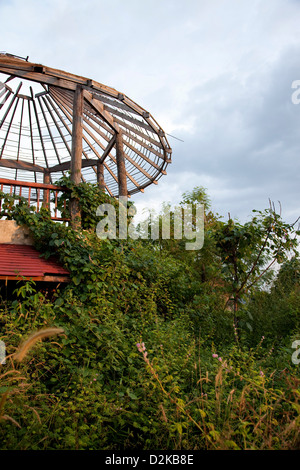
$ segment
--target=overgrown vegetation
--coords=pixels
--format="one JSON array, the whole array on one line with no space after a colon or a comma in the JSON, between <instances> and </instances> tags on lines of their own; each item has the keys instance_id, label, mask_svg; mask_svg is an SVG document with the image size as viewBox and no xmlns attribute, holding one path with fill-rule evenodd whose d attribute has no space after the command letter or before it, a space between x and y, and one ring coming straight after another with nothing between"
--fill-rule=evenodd
<instances>
[{"instance_id":1,"label":"overgrown vegetation","mask_svg":"<svg viewBox=\"0 0 300 470\"><path fill-rule=\"evenodd\" d=\"M43 209L38 214L21 199L17 205L13 196L3 196L2 210L21 225L29 227L37 248L46 257L55 254L70 272L71 282L65 289L60 286L52 292L40 293L33 282L19 282L14 300L7 300L3 291L0 307L1 339L6 345L6 363L0 366L0 449L108 449L113 450L146 449L299 449L299 367L293 343L300 338L300 265L297 255L296 229L285 223L272 207L256 214L249 223L241 224L230 219L226 223L211 210L210 201L202 187L183 195L182 204L202 201L205 205L205 239L203 248L199 252L185 250L184 240L98 239L95 229L98 219L95 215L97 204L110 202L117 208L117 202L101 195L93 185L81 185L76 192L83 209L83 228L79 230L51 221L48 211ZM46 336L27 343L26 355L18 362L16 351L32 333L53 330L58 336ZM277 274L270 275L270 268L276 263L280 264Z\"/></svg>"}]
</instances>

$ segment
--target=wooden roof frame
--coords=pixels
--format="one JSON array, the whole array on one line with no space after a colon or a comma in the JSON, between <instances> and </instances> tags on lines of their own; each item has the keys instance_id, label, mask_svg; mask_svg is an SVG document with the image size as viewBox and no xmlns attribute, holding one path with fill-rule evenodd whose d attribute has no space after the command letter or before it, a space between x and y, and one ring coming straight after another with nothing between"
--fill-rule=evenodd
<instances>
[{"instance_id":1,"label":"wooden roof frame","mask_svg":"<svg viewBox=\"0 0 300 470\"><path fill-rule=\"evenodd\" d=\"M70 170L73 181L78 182L85 178L81 170L90 168L98 184L112 196L127 196L143 190L152 183L157 184L158 179L165 174L167 165L171 163L172 150L164 132L150 113L119 91L90 79L29 61L9 54L0 54L0 74L5 74L8 78L0 84L0 132L2 128L2 140L0 135L0 167L15 170L16 174L24 171L34 174L35 182L39 172L47 176ZM31 139L31 151L22 158L21 139L23 114L28 113L28 135ZM40 84L41 91L35 94L30 86L30 94L21 94L22 80L14 90L12 84L15 78ZM19 141L14 135L15 154L8 152L13 127L16 135L20 125ZM37 163L35 155L38 151L44 160L43 164ZM58 142L67 154L62 159ZM51 145L51 158L46 155ZM35 147L35 141L39 142L39 152ZM18 121L14 116L19 112ZM105 181L104 171L109 181Z\"/></svg>"}]
</instances>

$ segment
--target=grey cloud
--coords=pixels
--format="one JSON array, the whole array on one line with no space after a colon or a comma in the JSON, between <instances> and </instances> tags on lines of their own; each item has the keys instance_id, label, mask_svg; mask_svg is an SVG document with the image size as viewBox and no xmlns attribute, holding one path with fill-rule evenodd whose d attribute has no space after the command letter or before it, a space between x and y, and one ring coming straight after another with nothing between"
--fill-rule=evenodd
<instances>
[{"instance_id":1,"label":"grey cloud","mask_svg":"<svg viewBox=\"0 0 300 470\"><path fill-rule=\"evenodd\" d=\"M29 55L31 60L89 77L120 90L150 112L166 132L179 138L185 142L168 137L173 149L173 163L168 169L168 175L159 180L159 185L147 188L144 194L133 197L145 204L161 200L178 200L183 192L197 185L205 186L212 197L214 208L226 216L228 211L243 219L252 213L250 209L267 207L268 197L282 202L284 210L293 218L299 209L300 106L291 104L291 82L300 78L298 62L300 43L298 32L299 2L278 0L245 2L212 0L208 1L189 0L185 2L152 0L145 2L135 0L121 1L88 0L80 3L67 0L47 0L43 2L13 0L0 3L3 41L0 49L24 56Z\"/></svg>"}]
</instances>

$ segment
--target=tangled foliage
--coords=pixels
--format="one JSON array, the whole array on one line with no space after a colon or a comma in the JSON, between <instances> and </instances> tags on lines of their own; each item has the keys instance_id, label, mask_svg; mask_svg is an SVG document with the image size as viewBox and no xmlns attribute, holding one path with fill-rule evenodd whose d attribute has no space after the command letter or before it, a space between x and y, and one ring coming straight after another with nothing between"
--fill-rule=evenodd
<instances>
[{"instance_id":1,"label":"tangled foliage","mask_svg":"<svg viewBox=\"0 0 300 470\"><path fill-rule=\"evenodd\" d=\"M104 201L95 196L95 189L84 185L76 194L82 190L82 199L93 203L84 207L83 227L79 230L52 221L47 210L37 213L21 201L18 205L6 195L6 212L21 225L29 227L37 248L46 257L55 254L70 273L71 282L66 286L57 286L52 290L42 291L31 281L18 283L13 299L6 299L3 285L0 308L1 340L5 342L7 357L5 364L0 365L0 449L128 449L299 449L299 367L291 361L293 340L300 339L299 320L299 264L296 260L287 261L268 291L255 284L237 312L230 308L228 293L236 292L231 273L233 258L227 258L243 235L240 225L233 234L231 223L228 244L223 250L220 234L226 225L211 213L207 213L207 236L202 252L197 254L185 253L180 242L167 246L162 239L160 246L143 240L100 240L96 234L96 205ZM34 332L53 328L60 332L59 336L41 338L29 348L22 362L17 362L15 354L19 347ZM246 258L239 265L242 282L247 262L250 269L259 252L258 237L253 237L256 244L256 257L251 257L245 247ZM238 313L239 321L238 327L233 323L234 313ZM105 195L105 202L116 203ZM285 324L287 311L290 319ZM240 251L245 246L239 242Z\"/></svg>"}]
</instances>

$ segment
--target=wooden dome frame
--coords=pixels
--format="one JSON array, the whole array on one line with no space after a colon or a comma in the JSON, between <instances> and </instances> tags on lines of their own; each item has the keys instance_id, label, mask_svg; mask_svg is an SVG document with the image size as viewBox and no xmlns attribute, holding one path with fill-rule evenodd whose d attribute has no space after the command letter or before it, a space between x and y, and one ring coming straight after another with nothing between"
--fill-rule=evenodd
<instances>
[{"instance_id":1,"label":"wooden dome frame","mask_svg":"<svg viewBox=\"0 0 300 470\"><path fill-rule=\"evenodd\" d=\"M81 180L96 183L111 196L115 197L132 195L141 191L152 183L156 184L162 175L166 175L166 167L171 161L171 149L163 130L149 113L125 95L114 89L93 80L31 62L25 59L9 54L0 53L0 177L10 175L10 179L37 183L52 184L70 170L71 178L77 185ZM26 86L28 91L24 93Z\"/></svg>"}]
</instances>

